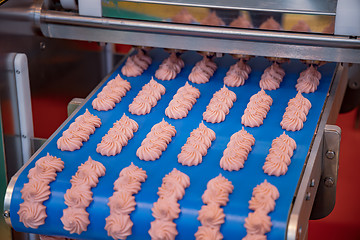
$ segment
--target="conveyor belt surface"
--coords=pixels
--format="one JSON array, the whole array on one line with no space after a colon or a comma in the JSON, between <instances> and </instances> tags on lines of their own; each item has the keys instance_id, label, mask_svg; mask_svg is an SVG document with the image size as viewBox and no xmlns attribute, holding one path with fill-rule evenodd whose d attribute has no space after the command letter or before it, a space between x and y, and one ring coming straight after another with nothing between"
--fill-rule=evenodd
<instances>
[{"instance_id":1,"label":"conveyor belt surface","mask_svg":"<svg viewBox=\"0 0 360 240\"><path fill-rule=\"evenodd\" d=\"M318 89L315 93L303 95L311 101L312 105L303 129L297 132L287 132L297 143L297 147L286 175L278 177L265 175L262 168L272 140L283 133L280 123L289 99L297 94L295 86L299 73L307 67L296 59L282 65L286 72L284 79L278 90L266 91L273 99L273 104L262 126L255 128L244 128L257 139L243 169L233 172L228 172L220 168L219 161L231 135L242 128L241 117L251 96L260 90L258 83L263 72L271 63L263 57L256 57L249 61L252 71L244 86L228 88L237 93L237 99L223 123L204 123L216 132L216 139L212 144L200 165L189 167L178 163L177 156L190 133L202 120L202 115L214 92L223 87L223 79L230 65L236 62L228 55L215 60L219 68L207 84L191 84L201 90L201 96L186 118L178 120L168 119L163 112L178 89L184 85L191 70L195 63L202 57L194 52L185 52L182 56L186 66L175 79L170 81L157 81L166 87L166 92L149 114L142 116L129 114L128 106L144 84L148 82L155 73L159 65L168 55L163 49L154 49L150 52L153 62L143 75L138 77L125 77L120 74L121 66L117 69L113 73L70 120L47 142L45 147L33 157L32 161L19 176L12 195L10 212L12 225L16 231L65 236L84 239L110 239L104 229L105 219L109 214L108 199L113 193L113 183L118 177L121 170L132 162L147 171L148 180L142 184L142 189L135 197L137 204L136 210L130 214L134 225L132 229L133 234L127 239L151 239L147 232L153 219L151 212L152 205L158 198L157 191L162 182L162 178L174 168L186 173L190 178L191 183L180 203L181 211L180 217L175 220L179 234L176 239L194 239L194 235L200 223L197 219L198 212L203 204L201 197L209 180L220 173L233 182L234 189L229 202L224 208L226 219L220 230L226 239L241 238L247 234L243 223L249 212L248 205L254 187L266 179L279 189L280 197L276 202L275 211L269 214L273 224L271 232L267 234L268 239L280 239L285 237L288 215L293 198L329 88L336 65L331 62L319 68L322 75ZM50 185L51 192L50 199L44 202L48 216L44 224L37 229L28 229L20 222L17 213L22 202L20 190L27 181L27 174L30 168L34 167L35 161L49 153L65 161L65 168ZM64 230L60 219L65 208L64 195L67 189L71 187L70 180L79 165L87 160L89 156L103 164L107 170L106 175L101 178L97 187L92 189L94 200L87 209L90 215L90 224L87 231L80 235L70 234ZM101 118L102 124L79 151L63 152L57 149L56 141L74 120L79 115L84 113L86 108L92 113ZM139 123L139 130L118 155L111 157L102 156L96 152L96 146L112 125L124 113ZM160 158L152 163L139 160L135 152L153 125L159 122L163 119L176 127L177 133ZM114 78L118 73L131 83L132 88L114 109L106 112L100 112L93 109L91 103L107 81Z\"/></svg>"}]
</instances>

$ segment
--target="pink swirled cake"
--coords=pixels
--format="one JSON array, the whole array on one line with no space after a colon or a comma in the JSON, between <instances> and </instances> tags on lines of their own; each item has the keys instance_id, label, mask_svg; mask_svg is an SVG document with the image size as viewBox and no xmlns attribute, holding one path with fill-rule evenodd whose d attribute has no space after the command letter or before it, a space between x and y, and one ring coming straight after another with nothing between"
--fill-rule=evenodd
<instances>
[{"instance_id":1,"label":"pink swirled cake","mask_svg":"<svg viewBox=\"0 0 360 240\"><path fill-rule=\"evenodd\" d=\"M129 57L128 58L125 64L122 68L121 70L122 74L128 77L134 77L139 76L148 68L152 61L151 57L147 55L145 51L141 50L138 50L137 54L133 55Z\"/></svg>"},{"instance_id":2,"label":"pink swirled cake","mask_svg":"<svg viewBox=\"0 0 360 240\"><path fill-rule=\"evenodd\" d=\"M274 90L280 87L280 83L282 82L283 78L285 75L285 71L281 68L279 64L275 62L270 67L266 68L264 72L261 77L261 79L259 83L260 88L266 90Z\"/></svg>"},{"instance_id":3,"label":"pink swirled cake","mask_svg":"<svg viewBox=\"0 0 360 240\"><path fill-rule=\"evenodd\" d=\"M298 131L302 129L305 121L306 121L307 117L306 117L311 107L311 102L300 93L302 92L298 92L296 96L293 98L289 100L288 105L283 116L283 118L280 124L282 128L288 131Z\"/></svg>"},{"instance_id":4,"label":"pink swirled cake","mask_svg":"<svg viewBox=\"0 0 360 240\"><path fill-rule=\"evenodd\" d=\"M47 155L37 160L34 167L29 170L28 178L29 182L25 184L21 191L21 198L25 201L20 204L20 208L17 213L19 216L19 221L23 223L26 228L32 228L36 229L40 226L44 224L47 217L46 208L43 204L44 201L48 200L51 193L50 190L49 184L55 180L58 172L62 171L64 167L64 162L59 158L52 156L48 153Z\"/></svg>"},{"instance_id":5,"label":"pink swirled cake","mask_svg":"<svg viewBox=\"0 0 360 240\"><path fill-rule=\"evenodd\" d=\"M244 85L245 81L248 79L248 75L249 75L251 71L251 67L245 63L241 58L238 62L231 66L226 75L224 78L224 84L230 87L238 87Z\"/></svg>"},{"instance_id":6,"label":"pink swirled cake","mask_svg":"<svg viewBox=\"0 0 360 240\"><path fill-rule=\"evenodd\" d=\"M146 171L138 167L132 163L127 167L120 172L119 177L114 183L114 193L109 199L108 205L110 209L110 215L105 219L106 221L105 229L110 237L117 239L125 239L132 234L132 229L133 223L130 218L130 214L135 210L136 205L135 198L133 195L139 192L141 187L141 183L146 181L147 176ZM139 187L134 188L135 185Z\"/></svg>"},{"instance_id":7,"label":"pink swirled cake","mask_svg":"<svg viewBox=\"0 0 360 240\"><path fill-rule=\"evenodd\" d=\"M237 132L232 135L226 149L223 151L223 156L220 160L220 167L225 170L230 171L237 171L244 167L244 163L247 159L249 153L252 149L251 147L255 144L255 139L252 135L242 128L243 129Z\"/></svg>"},{"instance_id":8,"label":"pink swirled cake","mask_svg":"<svg viewBox=\"0 0 360 240\"><path fill-rule=\"evenodd\" d=\"M90 204L93 200L92 195L91 188L96 187L99 181L99 178L105 175L106 170L104 166L100 162L96 161L89 157L87 161L79 166L77 171L70 181L72 185L70 189L67 190L64 196L65 204L69 207L63 210L63 215L60 219L64 226L63 228L71 233L71 234L75 233L80 234L85 231L90 223L89 214L86 209Z\"/></svg>"},{"instance_id":9,"label":"pink swirled cake","mask_svg":"<svg viewBox=\"0 0 360 240\"><path fill-rule=\"evenodd\" d=\"M111 80L103 87L102 91L98 93L97 97L92 101L92 105L95 110L102 111L107 111L113 109L115 106L117 102L118 104L121 100L131 88L131 87L130 83L126 80L122 79L120 75L118 74L115 78Z\"/></svg>"},{"instance_id":10,"label":"pink swirled cake","mask_svg":"<svg viewBox=\"0 0 360 240\"><path fill-rule=\"evenodd\" d=\"M248 216L245 220L245 224L244 225L247 231L247 235L242 240L257 239L266 239L266 233L270 232L272 225L271 219L267 214L275 209L275 202L279 197L280 195L278 190L275 186L264 180L264 182L256 186L253 190L252 197L249 203L249 208L255 212L250 212Z\"/></svg>"},{"instance_id":11,"label":"pink swirled cake","mask_svg":"<svg viewBox=\"0 0 360 240\"><path fill-rule=\"evenodd\" d=\"M120 120L116 121L113 125L113 127L109 129L108 133L103 137L101 142L97 146L96 151L104 156L114 156L120 153L123 147L127 145L128 141L132 138L134 134L138 129L138 125L136 121L127 117L124 113Z\"/></svg>"},{"instance_id":12,"label":"pink swirled cake","mask_svg":"<svg viewBox=\"0 0 360 240\"><path fill-rule=\"evenodd\" d=\"M316 91L318 86L320 82L321 77L321 73L312 65L310 65L307 69L300 73L300 77L298 78L296 86L295 86L297 90L298 91L302 93L312 93Z\"/></svg>"},{"instance_id":13,"label":"pink swirled cake","mask_svg":"<svg viewBox=\"0 0 360 240\"><path fill-rule=\"evenodd\" d=\"M71 123L67 130L64 131L62 135L57 141L57 148L63 151L73 151L77 150L81 148L83 144L83 142L88 140L90 135L94 133L96 128L101 127L101 119L96 116L92 114L86 109L85 113L79 116L75 120L75 122Z\"/></svg>"},{"instance_id":14,"label":"pink swirled cake","mask_svg":"<svg viewBox=\"0 0 360 240\"><path fill-rule=\"evenodd\" d=\"M184 62L183 61L180 57L179 58L175 52L172 52L168 58L163 61L160 65L158 69L155 73L155 77L160 80L171 80L175 78L177 74L179 74L184 66Z\"/></svg>"},{"instance_id":15,"label":"pink swirled cake","mask_svg":"<svg viewBox=\"0 0 360 240\"><path fill-rule=\"evenodd\" d=\"M162 152L166 150L167 146L175 135L176 131L175 127L168 123L163 119L160 123L156 124L152 127L150 132L146 136L146 138L142 141L141 145L137 150L136 154L141 160L148 161L153 161L159 158L162 154Z\"/></svg>"},{"instance_id":16,"label":"pink swirled cake","mask_svg":"<svg viewBox=\"0 0 360 240\"><path fill-rule=\"evenodd\" d=\"M246 109L245 108L244 114L241 119L243 121L241 121L244 126L251 127L258 127L263 124L263 120L265 119L268 112L269 111L273 101L271 97L265 93L266 92L262 89L256 94L251 97Z\"/></svg>"},{"instance_id":17,"label":"pink swirled cake","mask_svg":"<svg viewBox=\"0 0 360 240\"><path fill-rule=\"evenodd\" d=\"M190 111L197 100L200 96L200 91L196 88L192 86L187 82L186 83L183 87L179 88L177 92L173 97L168 106L165 110L165 115L173 119L181 119L187 116L189 111Z\"/></svg>"},{"instance_id":18,"label":"pink swirled cake","mask_svg":"<svg viewBox=\"0 0 360 240\"><path fill-rule=\"evenodd\" d=\"M209 80L213 75L217 68L217 67L216 63L206 56L204 56L202 60L196 63L188 77L189 81L199 84L208 82Z\"/></svg>"},{"instance_id":19,"label":"pink swirled cake","mask_svg":"<svg viewBox=\"0 0 360 240\"><path fill-rule=\"evenodd\" d=\"M160 100L162 95L164 95L166 91L165 87L157 82L152 78L149 82L150 83L145 84L134 99L132 103L129 106L129 112L135 115L145 115L149 113L153 107L157 105L157 101L159 101Z\"/></svg>"},{"instance_id":20,"label":"pink swirled cake","mask_svg":"<svg viewBox=\"0 0 360 240\"><path fill-rule=\"evenodd\" d=\"M148 232L152 239L174 239L178 233L176 229L176 224L172 221L178 218L181 211L179 203L177 201L183 198L185 193L185 189L190 186L190 178L185 174L175 168L163 178L162 184L158 192L159 197L158 201L153 204L152 215L155 219L151 224L151 228Z\"/></svg>"},{"instance_id":21,"label":"pink swirled cake","mask_svg":"<svg viewBox=\"0 0 360 240\"><path fill-rule=\"evenodd\" d=\"M293 156L293 152L296 148L296 142L284 132L284 133L272 141L272 146L270 149L263 167L264 172L270 175L278 176L285 175L291 162L291 157Z\"/></svg>"},{"instance_id":22,"label":"pink swirled cake","mask_svg":"<svg viewBox=\"0 0 360 240\"><path fill-rule=\"evenodd\" d=\"M226 115L228 114L230 109L233 105L237 98L235 93L234 92L230 90L224 85L220 90L214 93L212 98L210 102L206 108L206 110L203 114L203 119L207 122L215 123L219 123L225 120Z\"/></svg>"},{"instance_id":23,"label":"pink swirled cake","mask_svg":"<svg viewBox=\"0 0 360 240\"><path fill-rule=\"evenodd\" d=\"M208 182L207 187L202 197L202 199L205 205L202 206L199 212L198 219L202 225L198 227L198 231L195 233L195 237L197 240L208 239L222 239L223 237L220 231L220 227L225 221L225 215L221 206L225 206L229 200L229 195L233 190L234 188L231 182L220 174L220 175L212 179Z\"/></svg>"},{"instance_id":24,"label":"pink swirled cake","mask_svg":"<svg viewBox=\"0 0 360 240\"><path fill-rule=\"evenodd\" d=\"M196 166L202 162L202 157L206 155L208 149L211 145L211 142L216 139L216 135L214 131L207 127L205 125L202 121L198 128L194 130L190 133L190 137L188 138L186 143L182 146L180 154L178 154L178 162L183 165L190 166Z\"/></svg>"}]
</instances>

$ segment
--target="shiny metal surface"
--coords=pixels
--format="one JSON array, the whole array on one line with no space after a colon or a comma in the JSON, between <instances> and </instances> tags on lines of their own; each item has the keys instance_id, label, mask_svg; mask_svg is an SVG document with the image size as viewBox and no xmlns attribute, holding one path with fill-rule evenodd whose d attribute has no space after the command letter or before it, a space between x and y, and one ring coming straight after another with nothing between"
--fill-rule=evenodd
<instances>
[{"instance_id":1,"label":"shiny metal surface","mask_svg":"<svg viewBox=\"0 0 360 240\"><path fill-rule=\"evenodd\" d=\"M67 112L69 117L79 106L80 106L84 103L85 99L81 98L75 98L73 99L69 102L69 103L67 107Z\"/></svg>"},{"instance_id":2,"label":"shiny metal surface","mask_svg":"<svg viewBox=\"0 0 360 240\"><path fill-rule=\"evenodd\" d=\"M70 13L50 11L43 11L41 21L41 30L44 35L51 38L59 38L118 43L145 46L182 49L184 50L207 51L237 54L254 55L328 61L360 63L360 40L344 37L330 36L318 34L303 34L241 29L233 29L221 27L213 27L165 23L118 19L86 17L74 13Z\"/></svg>"},{"instance_id":3,"label":"shiny metal surface","mask_svg":"<svg viewBox=\"0 0 360 240\"><path fill-rule=\"evenodd\" d=\"M323 150L325 127L335 102L338 100L337 97L341 97L337 92L343 84L347 85L347 79L344 79L344 76L347 76L348 66L347 64L342 65L338 64L330 90L319 122L318 127L315 133L313 142L308 155L307 163L299 182L297 193L294 197L294 203L289 215L286 239L306 239L307 237L308 220L309 220L315 198L316 193L319 185L322 168Z\"/></svg>"},{"instance_id":4,"label":"shiny metal surface","mask_svg":"<svg viewBox=\"0 0 360 240\"><path fill-rule=\"evenodd\" d=\"M293 13L332 15L335 15L336 12L337 0L318 0L314 1L308 0L274 0L270 1L256 0L224 0L220 1L210 0L205 1L203 0L125 0L129 2L147 3L174 5L184 6L201 7L211 8L230 9L264 11L276 12Z\"/></svg>"},{"instance_id":5,"label":"shiny metal surface","mask_svg":"<svg viewBox=\"0 0 360 240\"><path fill-rule=\"evenodd\" d=\"M311 219L320 219L325 217L329 215L333 209L335 205L336 195L336 185L338 176L339 158L340 146L341 134L341 130L338 126L334 125L326 125L324 135L323 155L322 160L322 167L321 176L316 197L311 215Z\"/></svg>"},{"instance_id":6,"label":"shiny metal surface","mask_svg":"<svg viewBox=\"0 0 360 240\"><path fill-rule=\"evenodd\" d=\"M254 55L312 60L344 62L360 63L360 40L352 38L319 34L305 34L257 30L237 29L232 28L177 24L158 22L80 16L76 13L72 13L40 9L38 4L29 10L21 8L11 9L0 9L0 20L9 18L34 21L33 26L41 28L41 33L47 37L54 38L79 40L118 43L145 46L171 48L187 50L220 52L224 53Z\"/></svg>"}]
</instances>

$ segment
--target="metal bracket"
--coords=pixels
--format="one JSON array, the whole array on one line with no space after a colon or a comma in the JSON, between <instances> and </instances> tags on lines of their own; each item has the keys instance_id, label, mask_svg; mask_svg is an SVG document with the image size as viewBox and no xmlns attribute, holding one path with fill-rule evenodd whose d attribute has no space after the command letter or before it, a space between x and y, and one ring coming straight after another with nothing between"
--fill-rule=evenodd
<instances>
[{"instance_id":1,"label":"metal bracket","mask_svg":"<svg viewBox=\"0 0 360 240\"><path fill-rule=\"evenodd\" d=\"M80 106L84 103L85 99L81 98L74 98L68 103L67 110L68 116L69 116Z\"/></svg>"},{"instance_id":2,"label":"metal bracket","mask_svg":"<svg viewBox=\"0 0 360 240\"><path fill-rule=\"evenodd\" d=\"M322 156L322 161L321 176L316 196L311 214L310 219L320 219L325 217L329 215L333 209L335 205L336 195L336 190L338 171L339 157L341 134L341 130L339 126L333 125L326 125L324 133L323 147Z\"/></svg>"}]
</instances>

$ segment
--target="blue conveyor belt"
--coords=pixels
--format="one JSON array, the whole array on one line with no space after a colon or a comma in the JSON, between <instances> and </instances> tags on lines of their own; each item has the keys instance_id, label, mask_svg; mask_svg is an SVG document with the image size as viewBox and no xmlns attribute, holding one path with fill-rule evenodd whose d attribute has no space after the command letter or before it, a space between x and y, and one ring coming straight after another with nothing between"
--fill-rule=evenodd
<instances>
[{"instance_id":1,"label":"blue conveyor belt","mask_svg":"<svg viewBox=\"0 0 360 240\"><path fill-rule=\"evenodd\" d=\"M109 214L108 199L113 193L113 184L122 169L132 162L147 171L148 180L142 184L142 189L135 197L137 204L136 210L130 214L134 225L132 229L133 234L127 239L151 239L147 233L153 220L151 213L152 204L158 199L157 191L162 182L162 178L175 167L190 176L191 184L180 203L181 211L180 218L175 220L179 234L176 239L194 239L194 235L200 223L197 219L198 212L203 204L201 198L208 181L220 173L233 182L234 189L229 202L224 208L226 219L220 230L226 239L239 239L246 235L244 220L249 213L248 204L254 187L266 179L279 189L280 197L276 202L275 211L270 213L273 225L267 239L284 239L289 211L305 161L329 88L336 65L329 63L319 68L322 75L318 89L315 93L304 94L313 104L302 130L297 132L289 132L288 135L295 139L298 147L295 152L286 175L279 177L265 175L262 168L272 140L282 134L280 123L289 99L293 98L296 94L295 84L299 73L307 67L296 59L282 65L286 72L284 79L278 90L266 91L273 99L273 104L262 126L255 128L244 128L255 136L256 142L242 170L234 172L228 172L220 168L219 161L231 135L242 128L241 117L251 96L260 90L258 83L262 73L271 63L263 57L256 57L249 61L252 71L244 86L229 88L237 94L237 99L223 123L204 123L215 131L217 137L200 165L191 167L183 166L177 162L177 156L190 133L202 120L202 115L214 92L223 87L223 79L230 65L236 62L228 55L215 60L219 68L207 84L192 84L201 91L201 96L185 119L175 120L166 117L164 111L178 88L184 85L191 70L195 63L202 57L194 52L185 52L182 56L186 66L175 79L170 81L158 81L166 87L166 92L149 114L142 116L131 115L128 111L128 106L141 88L145 84L151 79L160 64L168 55L163 49L154 49L150 52L153 62L143 75L136 77L123 77L131 83L132 88L114 109L106 112L100 112L92 109L91 102L102 88L102 85L69 122L46 145L20 175L15 185L11 201L10 215L13 228L17 231L53 235L67 236L71 238L92 239L111 239L105 230L105 219ZM48 216L45 223L37 229L28 229L20 222L17 213L22 202L20 190L27 181L27 174L30 168L34 167L35 161L49 153L65 161L65 168L50 185L51 192L50 199L44 202ZM60 219L65 208L64 195L67 189L71 187L70 180L79 165L87 160L89 156L105 165L107 170L105 176L101 178L97 187L92 189L94 200L87 209L90 215L90 224L87 231L80 235L70 234L64 230ZM103 123L83 146L80 150L72 152L63 152L56 148L56 141L74 120L79 115L83 114L86 108L92 113L100 117ZM102 156L96 152L96 146L112 125L124 113L139 123L139 130L117 156L110 157ZM137 158L136 151L152 126L163 119L176 127L177 133L160 159L153 162L142 161ZM120 73L121 65L103 85Z\"/></svg>"}]
</instances>

